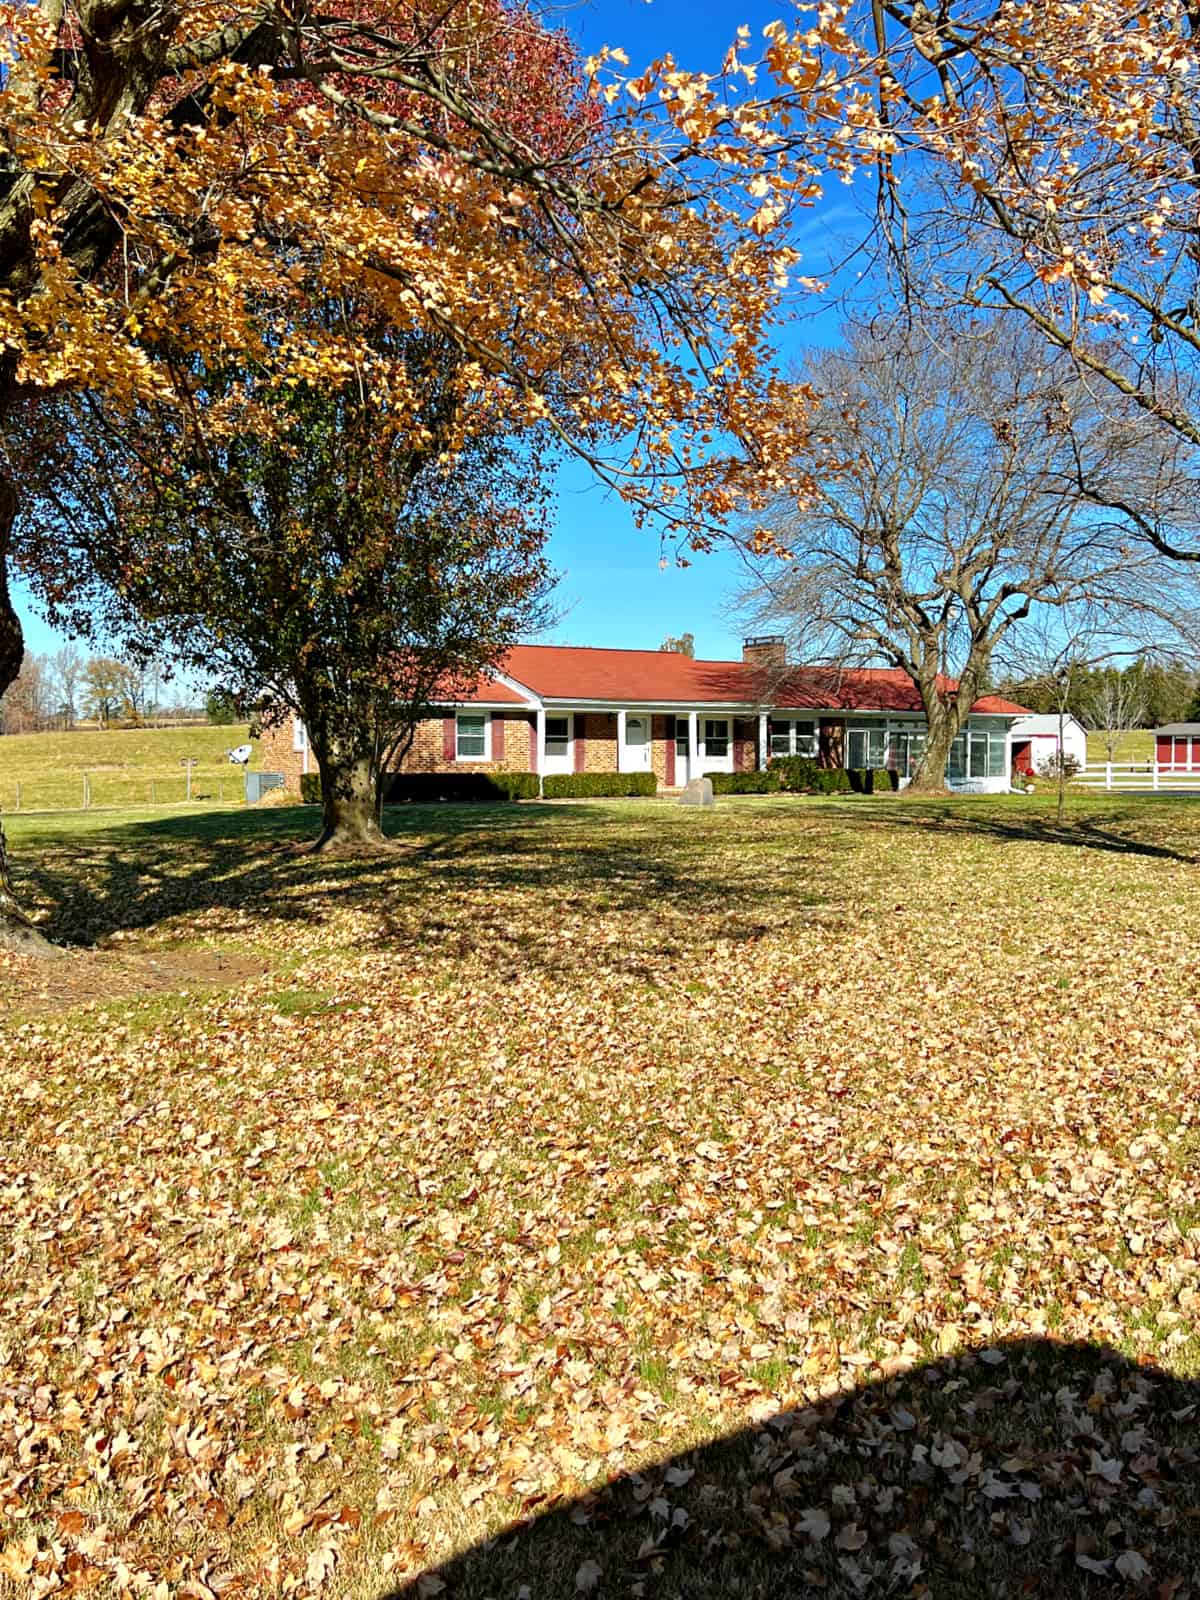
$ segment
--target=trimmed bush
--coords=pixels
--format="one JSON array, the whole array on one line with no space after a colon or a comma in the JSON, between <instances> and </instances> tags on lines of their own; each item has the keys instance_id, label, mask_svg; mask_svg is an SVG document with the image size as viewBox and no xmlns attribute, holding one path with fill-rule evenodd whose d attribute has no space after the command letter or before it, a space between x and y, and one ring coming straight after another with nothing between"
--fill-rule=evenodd
<instances>
[{"instance_id":1,"label":"trimmed bush","mask_svg":"<svg viewBox=\"0 0 1200 1600\"><path fill-rule=\"evenodd\" d=\"M790 756L772 759L768 772L778 776L780 788L787 792L830 794L852 792L852 776L847 770L821 768L812 757Z\"/></svg>"},{"instance_id":2,"label":"trimmed bush","mask_svg":"<svg viewBox=\"0 0 1200 1600\"><path fill-rule=\"evenodd\" d=\"M546 798L612 797L653 796L657 790L657 779L654 773L585 772L581 773L547 775L543 780L543 793Z\"/></svg>"},{"instance_id":3,"label":"trimmed bush","mask_svg":"<svg viewBox=\"0 0 1200 1600\"><path fill-rule=\"evenodd\" d=\"M771 759L768 771L777 776L780 788L789 792L808 792L814 790L817 779L822 770L814 758L802 756L785 756Z\"/></svg>"},{"instance_id":4,"label":"trimmed bush","mask_svg":"<svg viewBox=\"0 0 1200 1600\"><path fill-rule=\"evenodd\" d=\"M536 798L538 794L537 776L528 772L500 771L490 772L450 771L443 773L399 773L391 775L387 782L384 799L386 804L437 802L462 803L494 803Z\"/></svg>"},{"instance_id":5,"label":"trimmed bush","mask_svg":"<svg viewBox=\"0 0 1200 1600\"><path fill-rule=\"evenodd\" d=\"M386 804L442 802L459 803L494 803L536 798L538 794L538 779L532 773L499 771L491 773L453 771L441 774L392 774L387 778L384 799ZM310 773L301 776L301 800L307 804L321 804L320 774Z\"/></svg>"},{"instance_id":6,"label":"trimmed bush","mask_svg":"<svg viewBox=\"0 0 1200 1600\"><path fill-rule=\"evenodd\" d=\"M848 775L851 787L854 792L870 795L888 794L898 787L898 776L887 769L848 769Z\"/></svg>"},{"instance_id":7,"label":"trimmed bush","mask_svg":"<svg viewBox=\"0 0 1200 1600\"><path fill-rule=\"evenodd\" d=\"M714 794L757 794L778 792L781 786L779 774L773 771L754 771L708 774L711 780Z\"/></svg>"},{"instance_id":8,"label":"trimmed bush","mask_svg":"<svg viewBox=\"0 0 1200 1600\"><path fill-rule=\"evenodd\" d=\"M844 769L817 769L812 791L819 794L836 794L853 792L849 772Z\"/></svg>"}]
</instances>

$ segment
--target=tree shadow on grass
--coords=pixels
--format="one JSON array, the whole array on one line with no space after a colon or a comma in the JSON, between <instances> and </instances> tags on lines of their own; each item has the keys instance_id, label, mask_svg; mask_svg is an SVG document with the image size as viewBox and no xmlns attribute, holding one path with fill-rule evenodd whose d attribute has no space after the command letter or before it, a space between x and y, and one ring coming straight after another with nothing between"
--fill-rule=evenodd
<instances>
[{"instance_id":1,"label":"tree shadow on grass","mask_svg":"<svg viewBox=\"0 0 1200 1600\"><path fill-rule=\"evenodd\" d=\"M1008 842L1057 845L1197 865L1200 855L1126 831L1133 818L1117 809L1110 815L1071 815L1060 827L1052 815L1039 811L1019 812L1019 801L998 803L985 797L966 797L946 802L897 796L885 801L887 824L896 828L983 835ZM837 808L849 816L852 805ZM872 821L880 822L880 811L873 812Z\"/></svg>"},{"instance_id":2,"label":"tree shadow on grass","mask_svg":"<svg viewBox=\"0 0 1200 1600\"><path fill-rule=\"evenodd\" d=\"M441 1592L467 1600L573 1600L579 1593L677 1600L756 1600L788 1596L930 1596L941 1600L1142 1595L1181 1600L1200 1592L1200 1384L1137 1365L1105 1347L1025 1340L930 1364L814 1406L778 1415L763 1424L618 1480L599 1492L529 1517L493 1538L387 1592L386 1600L422 1600Z\"/></svg>"},{"instance_id":3,"label":"tree shadow on grass","mask_svg":"<svg viewBox=\"0 0 1200 1600\"><path fill-rule=\"evenodd\" d=\"M719 918L722 938L752 940L766 934L775 897L769 880L749 872L735 882L709 857L704 844L681 833L626 827L618 816L605 828L583 807L574 812L585 832L544 825L564 822L562 808L527 804L515 806L429 806L388 809L387 830L406 848L387 856L314 856L297 853L298 810L259 814L219 813L121 825L20 853L21 874L45 912L42 928L56 941L90 946L117 934L153 929L172 917L203 914L205 935L254 939L254 922L320 925L348 909L366 912L375 931L356 930L358 943L385 948L509 944L515 956L568 967L576 958L555 939L554 916L592 906L618 913L668 906L677 919L695 918L697 931ZM649 958L673 953L666 930L642 953ZM637 963L636 943L629 944L623 959ZM541 905L544 915L531 921L529 906Z\"/></svg>"}]
</instances>

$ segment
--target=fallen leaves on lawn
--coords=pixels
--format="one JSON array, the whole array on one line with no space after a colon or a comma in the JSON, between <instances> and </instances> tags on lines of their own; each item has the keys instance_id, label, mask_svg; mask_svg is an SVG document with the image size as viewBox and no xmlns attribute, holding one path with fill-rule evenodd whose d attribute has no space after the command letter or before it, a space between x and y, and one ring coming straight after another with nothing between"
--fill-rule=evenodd
<instances>
[{"instance_id":1,"label":"fallen leaves on lawn","mask_svg":"<svg viewBox=\"0 0 1200 1600\"><path fill-rule=\"evenodd\" d=\"M1040 843L868 814L765 806L684 819L665 808L562 812L551 822L470 825L384 864L240 858L232 848L199 871L185 840L146 842L188 878L144 940L270 954L288 968L226 993L28 1016L0 1039L0 1089L10 1126L0 1156L5 1321L0 1336L0 1574L33 1595L104 1584L131 1595L374 1594L431 1570L470 1542L719 1435L972 1350L1001 1375L1003 1341L1026 1335L1102 1341L1185 1374L1196 1371L1200 1226L1200 908L1189 863L1171 852ZM928 1556L915 1528L879 1530L856 1480L824 1504L787 1501L785 1462L745 1536L912 1581ZM879 1437L924 1449L937 1483L968 1485L1014 1550L1059 1469L1015 1451L983 1467L956 1427L927 1442L920 1404L909 1394L887 1401ZM1151 1480L1141 1439L1088 1438L1086 1396L1073 1396L1070 1481L1100 1500ZM639 1501L645 1564L702 1532L711 1511L679 1461ZM1140 1585L1147 1562L1133 1545L1070 1548L1068 1558ZM627 1581L586 1561L572 1569L581 1592Z\"/></svg>"}]
</instances>

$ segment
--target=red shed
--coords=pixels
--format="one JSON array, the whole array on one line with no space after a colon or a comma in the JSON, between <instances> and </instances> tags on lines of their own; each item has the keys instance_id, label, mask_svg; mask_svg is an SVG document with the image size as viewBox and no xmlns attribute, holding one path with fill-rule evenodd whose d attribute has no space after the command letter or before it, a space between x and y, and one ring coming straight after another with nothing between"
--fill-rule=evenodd
<instances>
[{"instance_id":1,"label":"red shed","mask_svg":"<svg viewBox=\"0 0 1200 1600\"><path fill-rule=\"evenodd\" d=\"M1155 728L1155 759L1159 767L1180 772L1200 772L1200 722L1179 722Z\"/></svg>"}]
</instances>

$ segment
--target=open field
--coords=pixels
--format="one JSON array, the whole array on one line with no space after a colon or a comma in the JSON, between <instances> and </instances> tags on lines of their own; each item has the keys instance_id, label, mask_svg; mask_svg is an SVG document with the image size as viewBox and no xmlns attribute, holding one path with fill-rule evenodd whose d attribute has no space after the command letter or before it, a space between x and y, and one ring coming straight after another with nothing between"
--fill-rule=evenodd
<instances>
[{"instance_id":1,"label":"open field","mask_svg":"<svg viewBox=\"0 0 1200 1600\"><path fill-rule=\"evenodd\" d=\"M248 739L248 727L244 724L227 726L189 726L178 728L110 729L80 728L68 733L23 734L0 736L0 809L7 813L18 809L36 811L81 807L85 773L89 780L91 804L97 807L140 805L184 801L187 776L179 761L190 756L199 760L193 774L193 798L233 800L242 794L242 773L228 763L226 751Z\"/></svg>"},{"instance_id":2,"label":"open field","mask_svg":"<svg viewBox=\"0 0 1200 1600\"><path fill-rule=\"evenodd\" d=\"M1200 1401L1200 803L1169 797L1072 797L1062 832L1043 797L1001 800L729 799L707 814L660 802L396 810L400 850L387 860L311 859L288 848L316 825L311 810L11 820L20 887L74 953L46 967L0 956L0 1096L9 1124L0 1152L0 1594L260 1595L683 1596L1196 1596L1200 1549L1196 1408Z\"/></svg>"}]
</instances>

